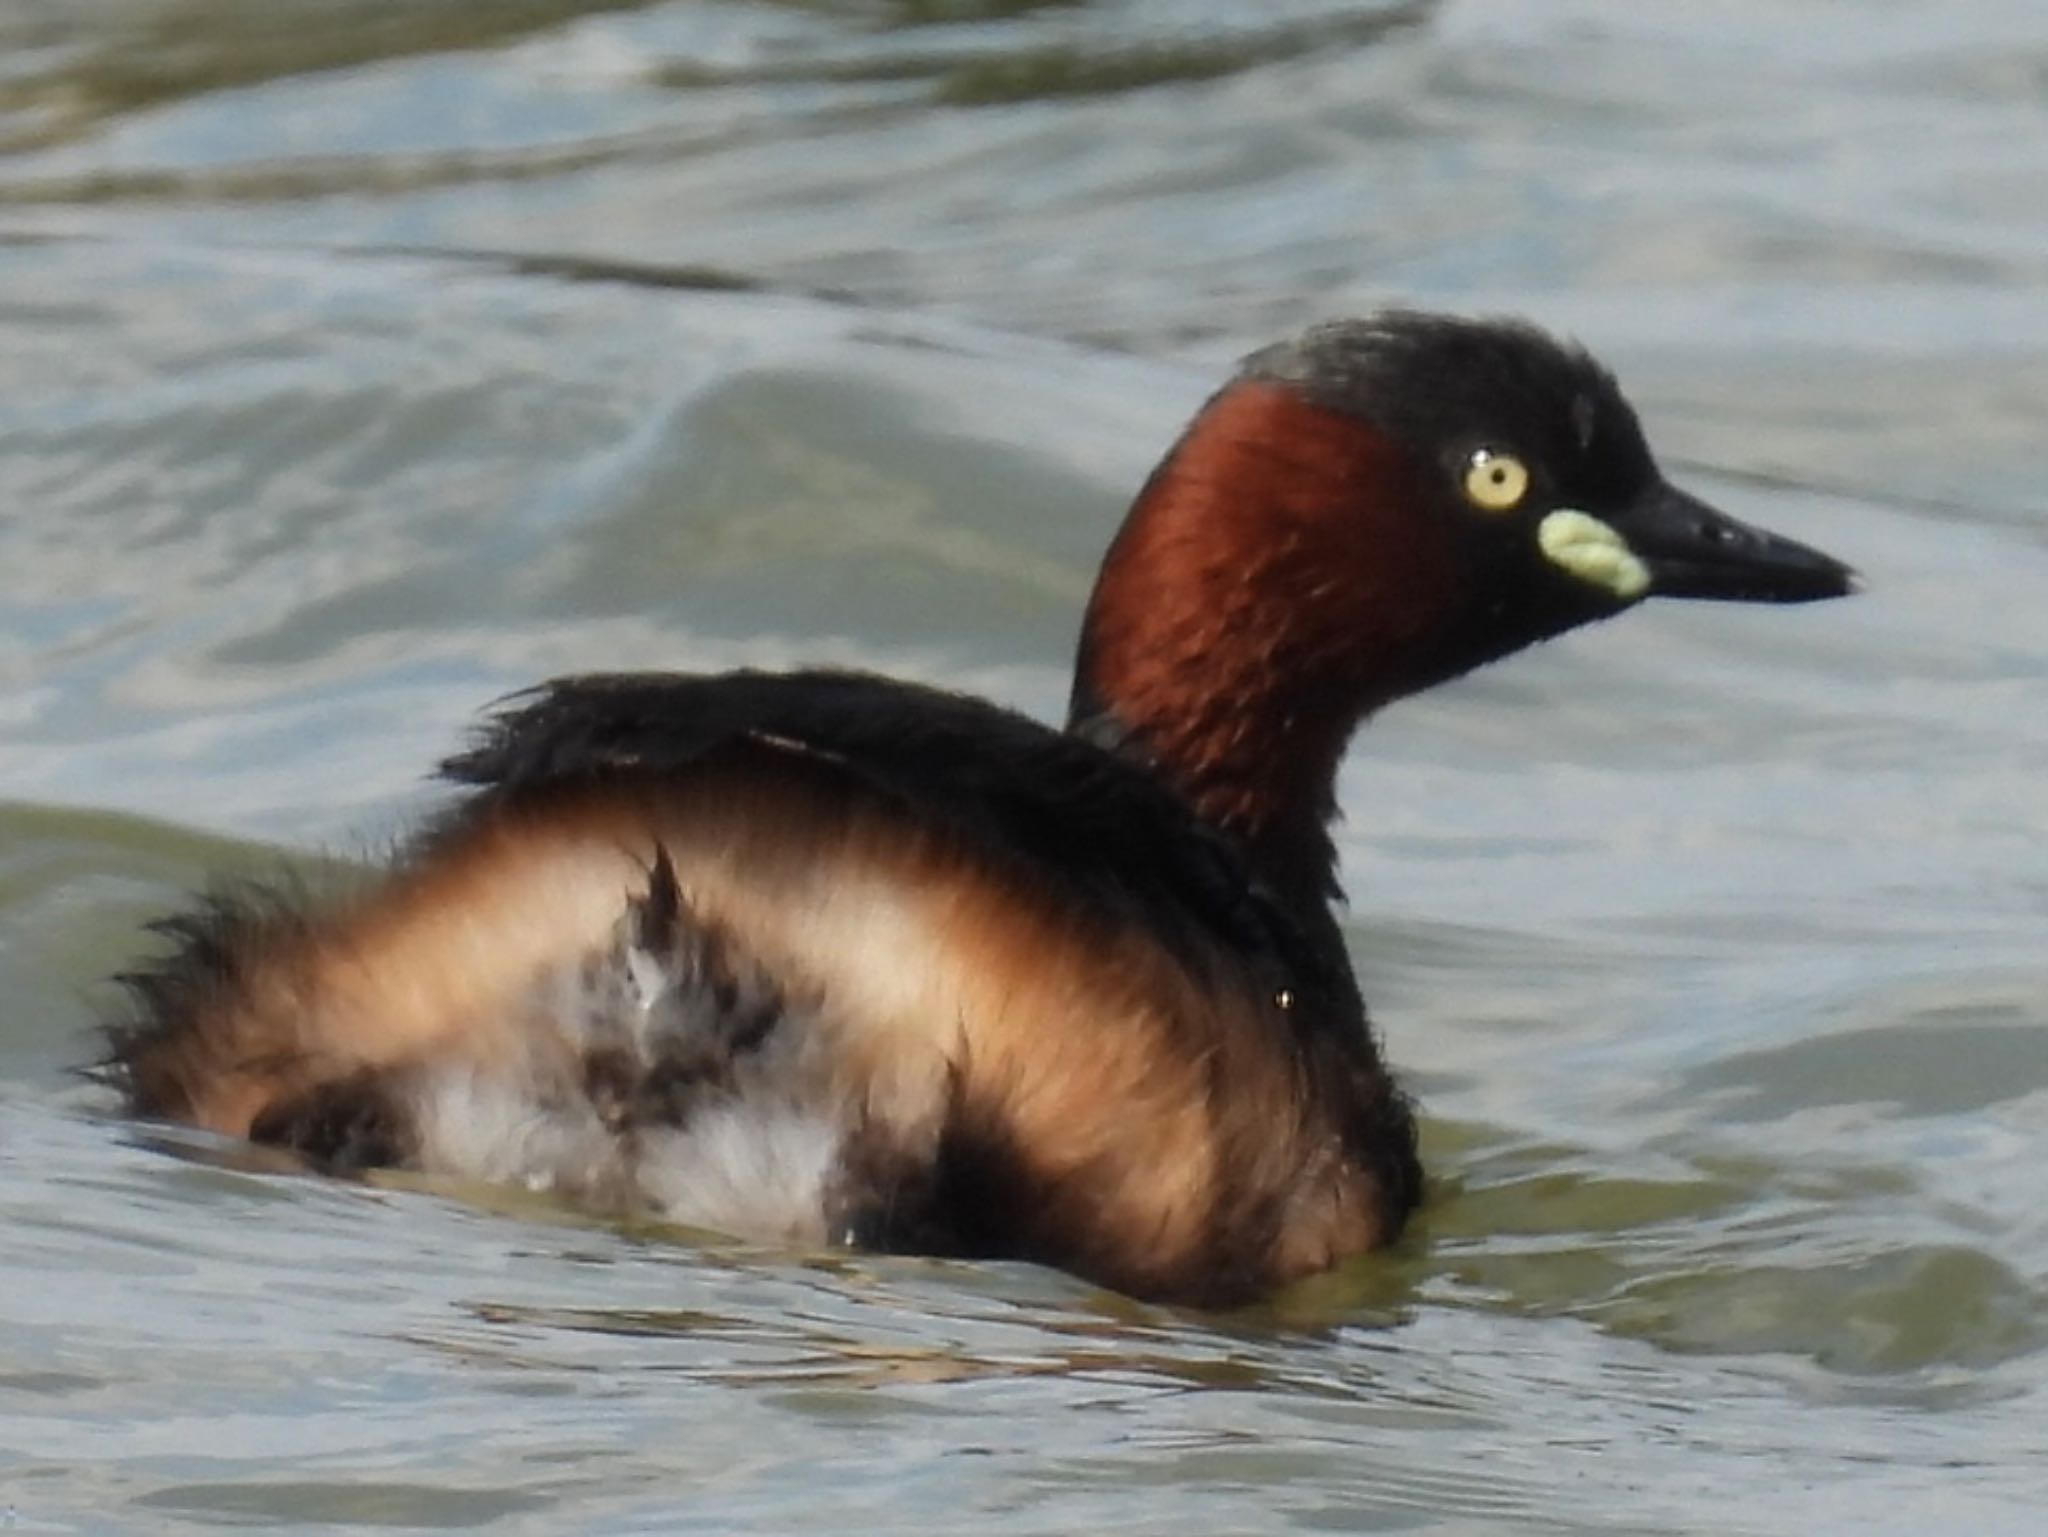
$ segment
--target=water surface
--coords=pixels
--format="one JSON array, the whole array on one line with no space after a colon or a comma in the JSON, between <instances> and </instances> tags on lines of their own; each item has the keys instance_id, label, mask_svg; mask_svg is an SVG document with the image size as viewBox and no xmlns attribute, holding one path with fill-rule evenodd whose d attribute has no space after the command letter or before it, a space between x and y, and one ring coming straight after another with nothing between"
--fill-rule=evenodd
<instances>
[{"instance_id":1,"label":"water surface","mask_svg":"<svg viewBox=\"0 0 2048 1537\"><path fill-rule=\"evenodd\" d=\"M2048 1227L2038 1195L2048 1116L2048 639L2039 444L2048 409L2048 14L2019 1L1621 7L1562 0L1418 4L677 3L31 0L0 13L0 1293L0 1506L21 1530L958 1531L1919 1532L2032 1533L2048 1495ZM1735 512L1843 554L1870 580L1857 601L1794 611L1656 608L1532 653L1374 722L1343 776L1350 937L1391 1054L1425 1105L1433 1202L1402 1248L1237 1318L1141 1307L1032 1267L806 1259L660 1231L623 1231L486 1193L321 1183L123 1125L75 1078L106 975L149 946L141 925L215 870L374 854L435 796L421 775L488 699L576 668L854 662L975 689L1056 716L1078 608L1123 501L1232 356L1293 327L1388 300L1525 314L1580 335L1619 369L1675 476Z\"/></svg>"}]
</instances>

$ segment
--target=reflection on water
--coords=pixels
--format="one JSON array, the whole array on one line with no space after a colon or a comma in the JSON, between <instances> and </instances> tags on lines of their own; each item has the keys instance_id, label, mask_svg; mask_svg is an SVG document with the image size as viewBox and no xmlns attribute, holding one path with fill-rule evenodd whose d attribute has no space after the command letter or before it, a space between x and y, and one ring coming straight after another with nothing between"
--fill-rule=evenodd
<instances>
[{"instance_id":1,"label":"reflection on water","mask_svg":"<svg viewBox=\"0 0 2048 1537\"><path fill-rule=\"evenodd\" d=\"M2048 1101L2041 498L2034 469L2048 377L2037 6L1615 8L1588 3L675 3L39 0L0 11L0 1199L0 1447L23 1530L380 1526L612 1531L870 1525L890 1530L1912 1531L2031 1532L2048 1486L2040 1445L2048 1237L2037 1194ZM1352 942L1391 1053L1423 1104L1433 1200L1404 1245L1225 1319L1140 1306L1033 1268L769 1254L698 1233L618 1227L503 1191L310 1180L206 1139L118 1126L80 1079L106 977L150 946L142 925L209 877L374 853L435 793L419 778L493 695L561 670L841 660L927 677L1056 714L1079 606L1117 510L1231 355L1285 328L1389 297L1536 313L1611 358L1686 481L1736 512L1852 557L1871 590L1810 614L1666 609L1552 646L1374 722L1344 776Z\"/></svg>"},{"instance_id":2,"label":"reflection on water","mask_svg":"<svg viewBox=\"0 0 2048 1537\"><path fill-rule=\"evenodd\" d=\"M103 6L85 24L52 8L0 21L0 37L18 63L0 90L0 112L19 114L34 125L2 149L20 151L86 132L101 119L181 100L307 75L346 70L390 60L500 46L605 10L645 9L645 0L499 0L463 7L397 6L370 0L294 0L281 5L250 0L177 0L157 5Z\"/></svg>"}]
</instances>

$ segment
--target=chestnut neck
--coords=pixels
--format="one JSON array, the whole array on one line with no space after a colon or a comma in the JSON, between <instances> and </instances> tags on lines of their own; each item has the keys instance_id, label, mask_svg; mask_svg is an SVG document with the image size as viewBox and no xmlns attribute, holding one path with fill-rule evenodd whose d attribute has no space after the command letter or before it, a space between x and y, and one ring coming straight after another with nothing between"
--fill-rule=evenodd
<instances>
[{"instance_id":1,"label":"chestnut neck","mask_svg":"<svg viewBox=\"0 0 2048 1537\"><path fill-rule=\"evenodd\" d=\"M1243 849L1256 877L1304 913L1322 910L1337 891L1330 834L1337 767L1356 724L1380 705L1417 686L1461 584L1449 538L1421 516L1415 472L1396 444L1358 418L1313 405L1282 382L1240 380L1212 400L1142 490L1105 559L1083 626L1068 728L1147 765Z\"/></svg>"}]
</instances>

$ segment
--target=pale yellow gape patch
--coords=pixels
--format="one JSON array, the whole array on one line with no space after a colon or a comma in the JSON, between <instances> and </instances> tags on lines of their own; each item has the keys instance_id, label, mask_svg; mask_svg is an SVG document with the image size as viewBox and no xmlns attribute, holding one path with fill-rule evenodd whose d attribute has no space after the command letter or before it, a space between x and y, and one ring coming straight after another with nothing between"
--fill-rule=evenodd
<instances>
[{"instance_id":1,"label":"pale yellow gape patch","mask_svg":"<svg viewBox=\"0 0 2048 1537\"><path fill-rule=\"evenodd\" d=\"M1610 591L1626 602L1644 597L1652 584L1649 569L1630 547L1622 535L1605 522L1575 509L1558 509L1543 518L1537 529L1538 544L1547 558L1577 578Z\"/></svg>"}]
</instances>

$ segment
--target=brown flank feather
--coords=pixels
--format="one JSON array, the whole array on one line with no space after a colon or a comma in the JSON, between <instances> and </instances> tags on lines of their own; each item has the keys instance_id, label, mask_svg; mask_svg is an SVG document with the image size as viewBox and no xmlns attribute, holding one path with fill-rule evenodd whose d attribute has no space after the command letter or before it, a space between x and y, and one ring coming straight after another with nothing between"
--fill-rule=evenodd
<instances>
[{"instance_id":1,"label":"brown flank feather","mask_svg":"<svg viewBox=\"0 0 2048 1537\"><path fill-rule=\"evenodd\" d=\"M1235 1301L1393 1232L1406 1200L1347 1155L1345 1129L1308 1085L1316 1073L1268 984L1222 954L1194 969L1129 916L1074 901L1049 874L928 826L826 763L759 747L675 776L620 775L484 801L383 882L307 913L294 903L224 905L174 934L187 948L168 968L131 981L148 1021L116 1036L117 1072L137 1110L240 1136L316 1131L401 1160L417 1138L390 1110L387 1075L450 1062L559 1082L588 1072L559 1035L534 1030L523 996L535 974L600 950L659 860L672 857L692 909L759 968L819 1002L811 1020L874 1136L867 1167L884 1185L841 1193L856 1237L904 1238L943 1252L1010 1254L1058 1263L1137 1293Z\"/></svg>"}]
</instances>

